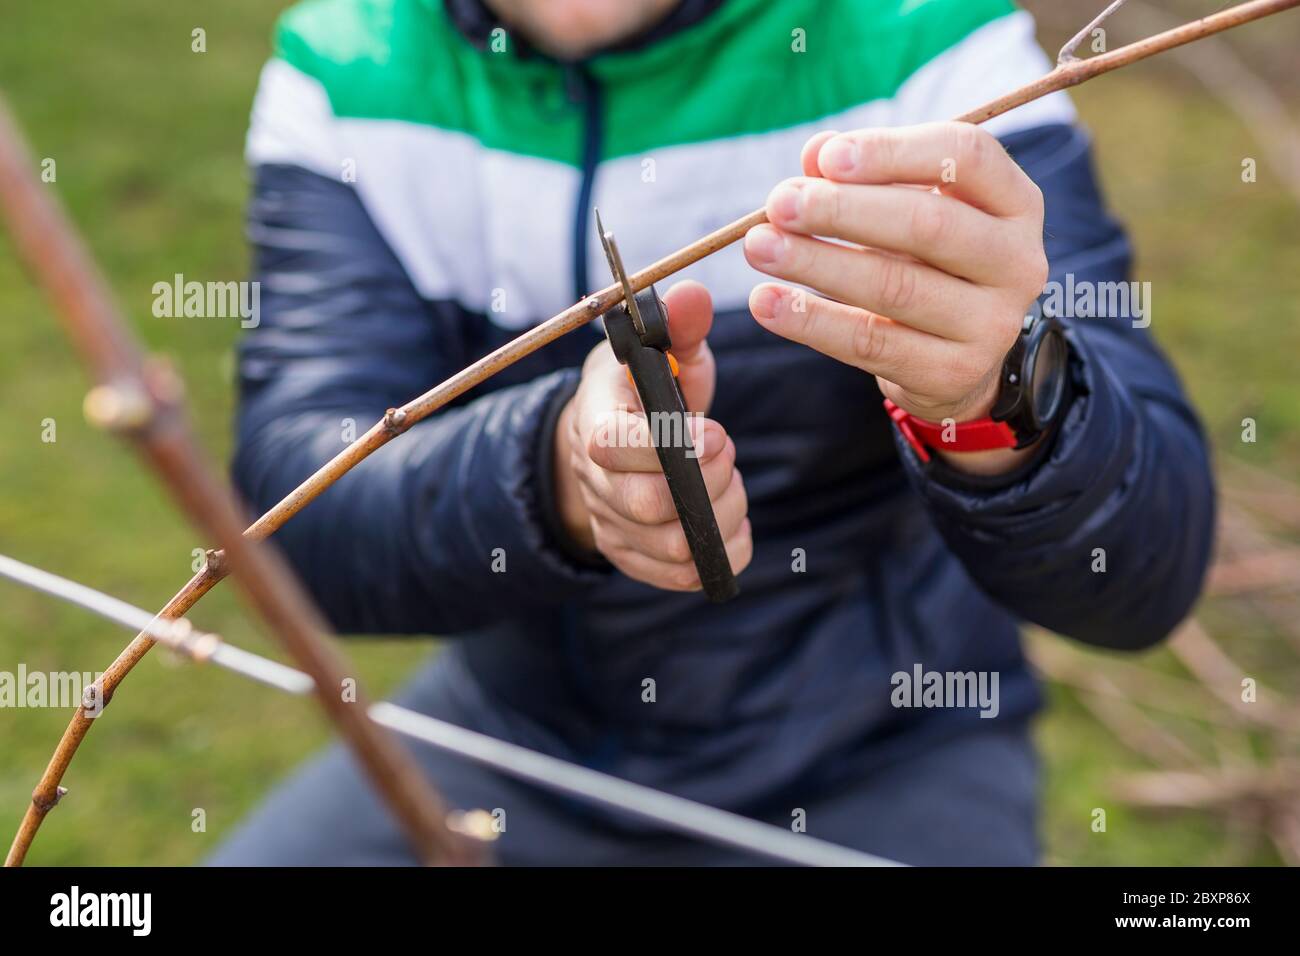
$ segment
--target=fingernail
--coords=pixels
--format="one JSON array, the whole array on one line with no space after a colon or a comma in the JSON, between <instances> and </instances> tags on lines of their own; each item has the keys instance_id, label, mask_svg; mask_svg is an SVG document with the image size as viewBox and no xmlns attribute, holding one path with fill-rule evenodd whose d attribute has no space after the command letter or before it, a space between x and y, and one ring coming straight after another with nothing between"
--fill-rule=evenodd
<instances>
[{"instance_id":1,"label":"fingernail","mask_svg":"<svg viewBox=\"0 0 1300 956\"><path fill-rule=\"evenodd\" d=\"M784 254L786 243L785 239L776 230L759 226L750 230L746 237L745 244L746 251L755 262L764 265L772 265L778 262Z\"/></svg>"},{"instance_id":2,"label":"fingernail","mask_svg":"<svg viewBox=\"0 0 1300 956\"><path fill-rule=\"evenodd\" d=\"M860 148L855 141L845 138L834 138L822 147L818 160L819 166L825 174L844 174L851 173L857 168L860 156Z\"/></svg>"},{"instance_id":3,"label":"fingernail","mask_svg":"<svg viewBox=\"0 0 1300 956\"><path fill-rule=\"evenodd\" d=\"M797 184L785 183L777 187L773 192L771 199L771 210L775 219L784 222L790 222L798 219L801 212L802 200L802 191Z\"/></svg>"},{"instance_id":4,"label":"fingernail","mask_svg":"<svg viewBox=\"0 0 1300 956\"><path fill-rule=\"evenodd\" d=\"M751 311L757 320L770 322L775 318L783 297L782 291L774 287L767 286L757 289L751 299Z\"/></svg>"}]
</instances>

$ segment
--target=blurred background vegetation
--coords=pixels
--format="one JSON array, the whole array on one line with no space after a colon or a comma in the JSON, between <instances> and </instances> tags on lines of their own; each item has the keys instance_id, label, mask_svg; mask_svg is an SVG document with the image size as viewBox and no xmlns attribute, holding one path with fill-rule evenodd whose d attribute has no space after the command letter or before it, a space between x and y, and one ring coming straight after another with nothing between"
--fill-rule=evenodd
<instances>
[{"instance_id":1,"label":"blurred background vegetation","mask_svg":"<svg viewBox=\"0 0 1300 956\"><path fill-rule=\"evenodd\" d=\"M0 33L0 83L38 153L57 160L57 189L101 262L139 335L176 362L187 384L201 437L215 461L226 461L230 447L234 321L156 319L150 313L152 283L176 274L241 279L248 263L241 222L247 184L241 153L248 110L280 2L237 0L201 5L66 0L58 4L7 4ZM1219 80L1170 57L1138 66L1076 90L1075 98L1098 143L1102 173L1115 209L1133 231L1139 255L1135 276L1156 287L1153 331L1177 362L1207 422L1226 482L1241 464L1256 481L1300 475L1300 268L1299 198L1267 151L1285 154L1297 120L1299 12L1236 32L1220 50L1290 106L1290 132L1274 121L1263 131L1211 89ZM188 864L199 860L261 795L328 736L313 709L211 668L201 673L156 650L134 672L63 781L72 791L49 818L28 858L31 864ZM22 274L0 236L0 549L154 610L191 575L192 548L203 547L129 453L85 424L79 411L86 384L44 300ZM1285 858L1249 815L1141 810L1116 798L1116 776L1152 764L1126 740L1125 723L1100 720L1075 680L1052 684L1052 706L1038 726L1046 763L1044 834L1049 862L1071 864L1277 863ZM0 588L0 669L99 671L131 636L50 601L3 584ZM1242 666L1295 696L1300 679L1285 614L1249 612L1229 597L1209 599L1200 617ZM69 714L59 710L26 709L0 718L0 839L6 845ZM378 692L392 687L418 660L437 651L434 640L365 640L347 647L364 681ZM203 600L196 621L265 653L275 651L224 587ZM1042 17L1042 40L1052 51L1102 3L1029 3ZM1163 2L1120 17L1108 31L1112 47L1135 37L1159 10L1181 17L1212 12L1211 2ZM1187 663L1165 649L1141 660L1154 674L1183 674ZM1270 523L1266 513L1259 527L1283 546L1300 540L1300 524ZM1274 760L1273 740L1243 731L1252 759ZM1259 160L1258 182L1243 184L1240 165L1247 156ZM191 53L191 29L207 31L207 53ZM207 811L207 833L191 832L191 810ZM1093 833L1091 812L1108 808L1107 832ZM1257 421L1258 441L1240 440L1245 417ZM42 420L57 422L57 442L41 442Z\"/></svg>"}]
</instances>

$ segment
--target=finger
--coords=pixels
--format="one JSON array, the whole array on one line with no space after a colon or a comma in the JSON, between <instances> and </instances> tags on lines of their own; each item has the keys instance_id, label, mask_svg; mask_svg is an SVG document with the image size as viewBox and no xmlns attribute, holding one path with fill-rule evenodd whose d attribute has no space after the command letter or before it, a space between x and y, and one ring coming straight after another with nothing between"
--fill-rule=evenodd
<instances>
[{"instance_id":1,"label":"finger","mask_svg":"<svg viewBox=\"0 0 1300 956\"><path fill-rule=\"evenodd\" d=\"M972 302L979 302L983 289L917 261L872 250L852 248L784 231L766 224L751 228L744 241L745 256L753 267L772 276L814 288L828 297L882 315L924 331L955 340L965 340L978 334L978 321L972 321Z\"/></svg>"},{"instance_id":2,"label":"finger","mask_svg":"<svg viewBox=\"0 0 1300 956\"><path fill-rule=\"evenodd\" d=\"M673 345L673 353L683 365L694 362L700 349L707 350L706 338L712 324L713 312L711 297L706 287L694 280L687 280L674 284L662 298L668 310L670 335Z\"/></svg>"},{"instance_id":3,"label":"finger","mask_svg":"<svg viewBox=\"0 0 1300 956\"><path fill-rule=\"evenodd\" d=\"M739 574L750 564L753 554L752 525L748 516L736 532L726 540L724 545L733 574Z\"/></svg>"},{"instance_id":4,"label":"finger","mask_svg":"<svg viewBox=\"0 0 1300 956\"><path fill-rule=\"evenodd\" d=\"M688 416L684 425L673 416L659 416L650 421L643 413L622 409L611 409L594 418L587 439L587 453L591 461L600 469L616 473L663 473L653 439L664 445L677 446L684 443L683 427L689 429L692 447L702 466L714 460L725 450L730 441L721 425L715 421L699 416Z\"/></svg>"},{"instance_id":5,"label":"finger","mask_svg":"<svg viewBox=\"0 0 1300 956\"><path fill-rule=\"evenodd\" d=\"M917 330L879 315L782 285L766 283L756 287L751 294L750 307L755 318L764 328L792 341L808 346L836 360L919 391L924 391L937 384L931 380L951 365L961 346L940 337Z\"/></svg>"},{"instance_id":6,"label":"finger","mask_svg":"<svg viewBox=\"0 0 1300 956\"><path fill-rule=\"evenodd\" d=\"M1029 267L1027 251L1035 247L1022 241L1024 227L997 218L955 198L912 188L841 183L819 178L795 178L780 184L770 192L765 206L769 220L783 231L843 239L862 245L904 253L927 262L948 273L979 283L993 284L1021 265Z\"/></svg>"},{"instance_id":7,"label":"finger","mask_svg":"<svg viewBox=\"0 0 1300 956\"><path fill-rule=\"evenodd\" d=\"M630 578L664 590L683 592L698 591L702 589L698 573L692 562L664 562L632 550L614 547L601 549L603 554L622 572ZM600 538L598 534L597 543L600 547Z\"/></svg>"},{"instance_id":8,"label":"finger","mask_svg":"<svg viewBox=\"0 0 1300 956\"><path fill-rule=\"evenodd\" d=\"M998 216L1021 217L1041 210L1041 192L992 135L974 124L945 122L898 128L874 128L840 134L825 141L818 154L817 163L820 175L837 181L870 184L909 183L938 186L941 190Z\"/></svg>"},{"instance_id":9,"label":"finger","mask_svg":"<svg viewBox=\"0 0 1300 956\"><path fill-rule=\"evenodd\" d=\"M663 473L631 472L590 469L579 476L585 490L596 502L604 502L616 513L638 524L654 525L677 519L677 511ZM709 460L701 462L701 470L711 502L720 496L730 483L734 469L735 451L734 445L728 438L723 451Z\"/></svg>"},{"instance_id":10,"label":"finger","mask_svg":"<svg viewBox=\"0 0 1300 956\"><path fill-rule=\"evenodd\" d=\"M635 550L624 548L618 545L610 545L601 550L611 562L629 577L663 589L677 591L698 591L702 588L694 561L669 562L650 557ZM735 534L723 543L734 574L738 574L748 566L753 556L752 531L747 517Z\"/></svg>"},{"instance_id":11,"label":"finger","mask_svg":"<svg viewBox=\"0 0 1300 956\"><path fill-rule=\"evenodd\" d=\"M603 341L591 350L583 364L581 389L576 397L578 404L575 420L580 434L586 434L592 429L595 418L610 410L619 408L636 410L640 408L639 400L623 366L617 360L608 341Z\"/></svg>"},{"instance_id":12,"label":"finger","mask_svg":"<svg viewBox=\"0 0 1300 956\"><path fill-rule=\"evenodd\" d=\"M668 521L652 525L634 522L617 513L604 502L596 502L591 511L594 517L603 523L610 542L615 546L638 552L654 559L670 563L682 563L694 559L680 522L676 516ZM712 505L723 541L736 533L746 519L748 504L743 482L737 472L733 472L732 482Z\"/></svg>"},{"instance_id":13,"label":"finger","mask_svg":"<svg viewBox=\"0 0 1300 956\"><path fill-rule=\"evenodd\" d=\"M821 174L817 164L817 157L822 146L830 139L839 134L839 131L829 130L816 133L806 142L801 151L801 166L804 176L819 177Z\"/></svg>"},{"instance_id":14,"label":"finger","mask_svg":"<svg viewBox=\"0 0 1300 956\"><path fill-rule=\"evenodd\" d=\"M672 343L671 351L679 366L679 381L688 409L694 412L707 413L713 398L716 376L714 359L706 340L713 318L713 308L710 294L702 284L688 279L672 286L663 297L669 316L669 330Z\"/></svg>"}]
</instances>

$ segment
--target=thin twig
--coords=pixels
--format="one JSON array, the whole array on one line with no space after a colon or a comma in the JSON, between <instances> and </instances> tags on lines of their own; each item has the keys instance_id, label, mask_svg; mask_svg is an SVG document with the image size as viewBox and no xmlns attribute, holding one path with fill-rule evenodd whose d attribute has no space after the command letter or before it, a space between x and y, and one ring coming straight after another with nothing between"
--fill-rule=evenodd
<instances>
[{"instance_id":1,"label":"thin twig","mask_svg":"<svg viewBox=\"0 0 1300 956\"><path fill-rule=\"evenodd\" d=\"M195 628L187 618L162 619L114 597L0 554L0 576L83 608L121 625L141 632L198 662L210 661L258 682L295 694L304 694L313 690L313 683L307 675L270 659L246 652L227 643L218 635Z\"/></svg>"},{"instance_id":2,"label":"thin twig","mask_svg":"<svg viewBox=\"0 0 1300 956\"><path fill-rule=\"evenodd\" d=\"M1240 802L1265 804L1292 802L1300 796L1300 778L1294 765L1282 763L1265 771L1160 771L1140 772L1124 776L1115 782L1116 793L1126 802L1143 806L1188 809L1201 809L1221 807Z\"/></svg>"},{"instance_id":3,"label":"thin twig","mask_svg":"<svg viewBox=\"0 0 1300 956\"><path fill-rule=\"evenodd\" d=\"M222 546L240 587L289 653L313 679L319 701L410 838L418 858L430 863L464 863L477 859L478 847L447 828L443 803L405 750L367 717L365 700L347 701L341 691L351 679L341 654L324 638L326 623L280 557L243 534L243 521L234 500L199 451L187 424L179 380L169 369L146 360L113 305L106 283L50 192L37 180L34 160L0 100L0 203L18 252L39 282L48 290L96 385L86 397L87 418L127 439L162 480L193 524ZM61 794L44 782L36 789L19 833L32 833ZM6 863L21 864L27 845L16 839Z\"/></svg>"},{"instance_id":4,"label":"thin twig","mask_svg":"<svg viewBox=\"0 0 1300 956\"><path fill-rule=\"evenodd\" d=\"M1258 723L1289 734L1300 732L1300 712L1277 704L1283 696L1265 687L1256 679L1256 696L1249 702L1243 699L1241 681L1250 675L1235 663L1195 620L1188 620L1169 641L1170 649L1183 665L1222 703L1233 711Z\"/></svg>"},{"instance_id":5,"label":"thin twig","mask_svg":"<svg viewBox=\"0 0 1300 956\"><path fill-rule=\"evenodd\" d=\"M500 347L399 409L390 409L383 419L313 474L247 529L245 537L253 541L264 540L367 456L443 406L504 369L564 335L584 325L623 301L621 287L611 285L593 294ZM1035 100L1164 51L1300 5L1300 0L1252 0L1234 7L1102 55L1059 65L1045 76L955 119L977 124ZM9 859L21 862L59 788L60 782L88 729L90 721L80 708L73 716L35 792L32 806L14 840ZM765 211L759 208L632 275L631 287L637 292L738 241L752 228L766 221ZM188 582L159 615L166 617L183 615L224 576L224 570L209 566ZM103 677L105 706L113 690L149 649L150 639L141 634L124 650ZM49 801L42 810L37 801Z\"/></svg>"},{"instance_id":6,"label":"thin twig","mask_svg":"<svg viewBox=\"0 0 1300 956\"><path fill-rule=\"evenodd\" d=\"M1062 66L1079 59L1075 54L1075 50L1090 34L1129 0L1113 0L1102 12L1083 28L1059 50L1057 60L1058 66Z\"/></svg>"},{"instance_id":7,"label":"thin twig","mask_svg":"<svg viewBox=\"0 0 1300 956\"><path fill-rule=\"evenodd\" d=\"M1169 717L1201 723L1225 723L1233 729L1251 725L1251 720L1234 710L1216 711L1217 698L1199 681L1165 673L1122 658L1083 651L1045 632L1033 630L1028 646L1030 658L1035 667L1052 680L1095 695L1114 696L1142 701L1147 709ZM1091 674L1103 668L1108 678L1108 684L1100 685L1091 679Z\"/></svg>"}]
</instances>

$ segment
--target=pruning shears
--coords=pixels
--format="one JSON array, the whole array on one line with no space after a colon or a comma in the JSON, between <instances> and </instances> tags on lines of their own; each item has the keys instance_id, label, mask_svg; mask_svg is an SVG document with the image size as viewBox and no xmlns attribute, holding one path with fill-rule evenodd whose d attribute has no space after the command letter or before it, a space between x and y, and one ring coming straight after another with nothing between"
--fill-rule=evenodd
<instances>
[{"instance_id":1,"label":"pruning shears","mask_svg":"<svg viewBox=\"0 0 1300 956\"><path fill-rule=\"evenodd\" d=\"M624 301L604 315L604 328L617 361L626 366L649 425L649 431L706 596L717 604L731 599L739 593L704 480L689 427L689 415L677 376L677 366L669 351L671 347L666 307L653 286L634 293L612 233L605 230L597 209L595 216L601 243L615 280L623 287Z\"/></svg>"}]
</instances>

